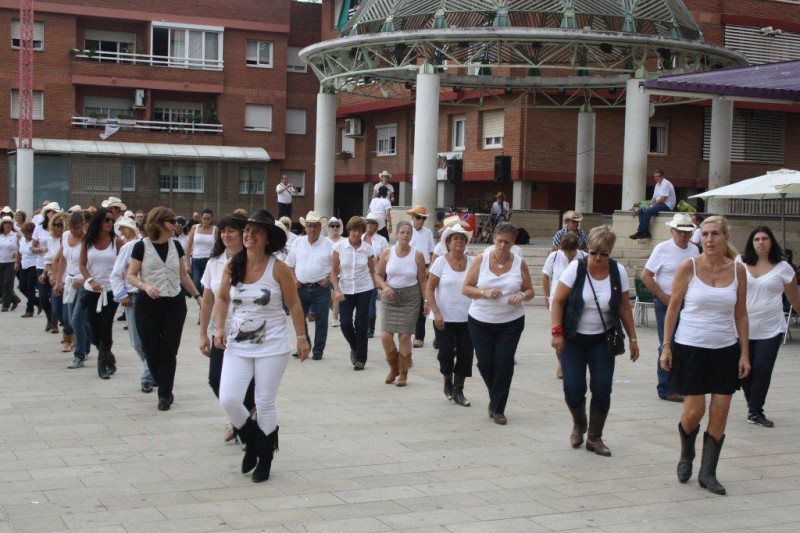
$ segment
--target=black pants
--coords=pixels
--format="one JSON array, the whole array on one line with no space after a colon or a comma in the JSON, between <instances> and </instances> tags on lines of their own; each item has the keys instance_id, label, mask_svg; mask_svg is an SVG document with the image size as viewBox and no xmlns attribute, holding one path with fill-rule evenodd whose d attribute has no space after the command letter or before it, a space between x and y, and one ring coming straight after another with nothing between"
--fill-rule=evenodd
<instances>
[{"instance_id":1,"label":"black pants","mask_svg":"<svg viewBox=\"0 0 800 533\"><path fill-rule=\"evenodd\" d=\"M182 332L187 312L186 299L182 295L152 299L145 294L140 292L136 299L135 310L137 327L150 371L159 388L159 397L170 398L172 393L177 362L177 354L180 344Z\"/></svg>"},{"instance_id":2,"label":"black pants","mask_svg":"<svg viewBox=\"0 0 800 533\"><path fill-rule=\"evenodd\" d=\"M224 350L217 349L214 345L214 340L212 337L211 345L209 367L209 377L208 375L209 384L216 397L219 399L219 391L221 375L224 359ZM246 392L243 404L249 412L255 407L254 392L255 382L252 378Z\"/></svg>"},{"instance_id":3,"label":"black pants","mask_svg":"<svg viewBox=\"0 0 800 533\"><path fill-rule=\"evenodd\" d=\"M278 202L278 218L285 216L291 218L292 210L292 203L287 204Z\"/></svg>"},{"instance_id":4,"label":"black pants","mask_svg":"<svg viewBox=\"0 0 800 533\"><path fill-rule=\"evenodd\" d=\"M425 315L423 314L424 310L424 294L420 300L419 312L417 316L416 324L415 329L415 340L423 341L425 337L426 329L426 323L427 319Z\"/></svg>"},{"instance_id":5,"label":"black pants","mask_svg":"<svg viewBox=\"0 0 800 533\"><path fill-rule=\"evenodd\" d=\"M36 286L37 282L36 275L36 269L34 265L18 272L20 290L27 299L26 310L27 313L32 313L38 302L36 295Z\"/></svg>"},{"instance_id":6,"label":"black pants","mask_svg":"<svg viewBox=\"0 0 800 533\"><path fill-rule=\"evenodd\" d=\"M340 328L352 351L356 353L355 361L365 363L367 359L368 338L367 334L369 306L372 290L368 290L360 293L345 295L345 300L341 302L339 307L340 317Z\"/></svg>"},{"instance_id":7,"label":"black pants","mask_svg":"<svg viewBox=\"0 0 800 533\"><path fill-rule=\"evenodd\" d=\"M84 302L81 303L86 306L87 315L92 333L92 343L99 349L102 342L109 350L113 343L113 327L115 314L119 304L113 300L113 293L110 291L106 293L107 300L106 304L99 313L95 310L101 294L90 291L84 291Z\"/></svg>"},{"instance_id":8,"label":"black pants","mask_svg":"<svg viewBox=\"0 0 800 533\"><path fill-rule=\"evenodd\" d=\"M15 268L14 270L15 263L13 262L0 263L0 295L2 295L2 304L3 308L8 309L13 303L20 302L14 291Z\"/></svg>"},{"instance_id":9,"label":"black pants","mask_svg":"<svg viewBox=\"0 0 800 533\"><path fill-rule=\"evenodd\" d=\"M43 269L36 269L36 286L39 298L39 304L43 311L44 311L48 321L50 321L51 311L51 287L47 278L44 278L44 283L39 282L39 279L43 273Z\"/></svg>"},{"instance_id":10,"label":"black pants","mask_svg":"<svg viewBox=\"0 0 800 533\"><path fill-rule=\"evenodd\" d=\"M441 374L446 375L453 373L463 377L472 377L472 371L474 351L467 322L446 322L444 330L434 329L435 335L438 345L438 358Z\"/></svg>"},{"instance_id":11,"label":"black pants","mask_svg":"<svg viewBox=\"0 0 800 533\"><path fill-rule=\"evenodd\" d=\"M771 378L778 353L783 337L782 333L770 339L749 340L751 368L750 374L742 382L742 388L748 403L749 415L764 415L764 406L771 382Z\"/></svg>"},{"instance_id":12,"label":"black pants","mask_svg":"<svg viewBox=\"0 0 800 533\"><path fill-rule=\"evenodd\" d=\"M389 237L388 226L384 226L385 227L377 231L377 233L385 238L386 238L387 241L389 241Z\"/></svg>"},{"instance_id":13,"label":"black pants","mask_svg":"<svg viewBox=\"0 0 800 533\"><path fill-rule=\"evenodd\" d=\"M476 320L472 317L468 318L469 331L474 347L480 373L487 387L490 400L489 409L495 414L504 414L514 373L514 358L519 340L525 326L525 316L509 322L503 323L487 323Z\"/></svg>"}]
</instances>

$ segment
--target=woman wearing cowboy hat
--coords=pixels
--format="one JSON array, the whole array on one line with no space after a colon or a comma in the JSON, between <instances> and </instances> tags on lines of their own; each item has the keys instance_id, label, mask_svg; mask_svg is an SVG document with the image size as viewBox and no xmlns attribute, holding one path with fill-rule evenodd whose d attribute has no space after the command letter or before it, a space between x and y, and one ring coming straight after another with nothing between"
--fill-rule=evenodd
<instances>
[{"instance_id":1,"label":"woman wearing cowboy hat","mask_svg":"<svg viewBox=\"0 0 800 533\"><path fill-rule=\"evenodd\" d=\"M274 453L278 448L278 415L276 407L278 388L292 351L287 332L284 304L289 308L296 332L304 332L304 318L294 278L289 267L274 257L275 252L283 249L286 242L286 232L276 225L273 217L265 209L258 209L246 222L243 241L244 249L232 258L223 274L215 305L216 331L225 331L229 305L233 302L230 332L227 336L219 335L215 337L215 347L226 351L220 385L220 402L241 439L247 445L241 472L246 473L254 469L252 476L253 482L263 482L269 478ZM243 402L249 383L254 377L257 420L253 420ZM297 334L297 350L301 361L308 357L310 349L307 334Z\"/></svg>"}]
</instances>

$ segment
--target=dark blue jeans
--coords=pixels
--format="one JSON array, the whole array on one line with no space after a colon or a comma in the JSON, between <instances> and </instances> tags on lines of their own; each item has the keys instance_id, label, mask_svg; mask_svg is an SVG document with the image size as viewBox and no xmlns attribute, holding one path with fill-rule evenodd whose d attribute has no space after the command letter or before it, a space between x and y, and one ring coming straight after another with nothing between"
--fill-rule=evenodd
<instances>
[{"instance_id":1,"label":"dark blue jeans","mask_svg":"<svg viewBox=\"0 0 800 533\"><path fill-rule=\"evenodd\" d=\"M661 368L660 363L660 357L663 349L664 321L667 308L658 298L654 298L654 306L659 343L658 350L658 357L656 361L657 365L657 379L658 377L657 392L659 397L663 398L672 393L668 383L669 379L669 372ZM673 331L677 331L677 322L676 325Z\"/></svg>"},{"instance_id":2,"label":"dark blue jeans","mask_svg":"<svg viewBox=\"0 0 800 533\"><path fill-rule=\"evenodd\" d=\"M640 209L638 212L639 224L637 230L638 233L650 233L650 221L651 217L662 211L669 211L670 209L668 205L662 202L649 207L645 209Z\"/></svg>"},{"instance_id":3,"label":"dark blue jeans","mask_svg":"<svg viewBox=\"0 0 800 533\"><path fill-rule=\"evenodd\" d=\"M302 286L298 291L299 298L304 312L304 316L313 313L315 317L315 332L312 350L312 355L318 357L322 357L325 349L327 339L329 308L331 297L330 287L322 287L318 285L308 287ZM306 334L308 337L308 328L307 323L305 325Z\"/></svg>"},{"instance_id":4,"label":"dark blue jeans","mask_svg":"<svg viewBox=\"0 0 800 533\"><path fill-rule=\"evenodd\" d=\"M194 257L191 261L192 271L192 279L195 286L200 294L204 293L203 292L203 287L201 281L209 258L194 259Z\"/></svg>"},{"instance_id":5,"label":"dark blue jeans","mask_svg":"<svg viewBox=\"0 0 800 533\"><path fill-rule=\"evenodd\" d=\"M468 316L468 326L480 373L487 387L490 399L489 408L494 414L504 414L514 373L514 358L518 343L525 325L524 317L505 323L486 323Z\"/></svg>"},{"instance_id":6,"label":"dark blue jeans","mask_svg":"<svg viewBox=\"0 0 800 533\"><path fill-rule=\"evenodd\" d=\"M592 395L590 406L603 414L610 410L610 401L615 363L615 357L608 355L605 340L605 334L595 335L583 335L579 334L573 339L566 339L564 348L560 357L563 375L563 388L567 405L571 408L577 408L584 403L587 390L586 373L588 367L590 376L589 385Z\"/></svg>"},{"instance_id":7,"label":"dark blue jeans","mask_svg":"<svg viewBox=\"0 0 800 533\"><path fill-rule=\"evenodd\" d=\"M780 334L770 339L749 340L751 371L748 377L742 381L742 388L748 403L748 410L750 415L763 414L763 409L771 381L772 374L780 346L784 335Z\"/></svg>"},{"instance_id":8,"label":"dark blue jeans","mask_svg":"<svg viewBox=\"0 0 800 533\"><path fill-rule=\"evenodd\" d=\"M345 299L339 304L340 322L341 330L352 351L356 353L356 362L366 363L367 357L368 335L367 337L369 303L373 290L369 290L358 293L345 295ZM319 317L315 320L319 321Z\"/></svg>"}]
</instances>

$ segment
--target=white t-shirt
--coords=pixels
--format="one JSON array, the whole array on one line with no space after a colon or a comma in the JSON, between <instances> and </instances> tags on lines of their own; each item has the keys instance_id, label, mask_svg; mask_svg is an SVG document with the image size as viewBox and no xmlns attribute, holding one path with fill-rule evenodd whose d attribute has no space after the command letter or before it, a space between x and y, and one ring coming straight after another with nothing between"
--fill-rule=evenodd
<instances>
[{"instance_id":1,"label":"white t-shirt","mask_svg":"<svg viewBox=\"0 0 800 533\"><path fill-rule=\"evenodd\" d=\"M597 280L592 277L590 286L590 275L587 271L587 278L584 283L582 295L584 302L584 308L577 327L577 333L591 335L604 333L603 320L607 328L613 328L613 319L610 307L611 289L611 278L610 274L603 280ZM577 275L578 261L572 261L560 276L559 282L570 288L574 285ZM629 291L628 277L623 265L617 262L621 284L622 299L628 297L624 294ZM593 285L597 300L603 313L603 319L600 317L592 290Z\"/></svg>"},{"instance_id":2,"label":"white t-shirt","mask_svg":"<svg viewBox=\"0 0 800 533\"><path fill-rule=\"evenodd\" d=\"M435 298L443 319L447 323L463 323L468 321L468 313L471 303L471 299L463 295L461 290L468 271L474 261L474 257L466 256L466 269L460 273L453 270L445 257L441 256L434 261L430 268L429 273L440 279L435 292ZM428 318L433 319L432 311Z\"/></svg>"},{"instance_id":3,"label":"white t-shirt","mask_svg":"<svg viewBox=\"0 0 800 533\"><path fill-rule=\"evenodd\" d=\"M371 242L369 243L373 248L376 260L376 264L382 253L389 245L389 242L381 235L376 233L371 236Z\"/></svg>"},{"instance_id":4,"label":"white t-shirt","mask_svg":"<svg viewBox=\"0 0 800 533\"><path fill-rule=\"evenodd\" d=\"M31 267L35 267L36 263L36 256L31 249L33 240L27 241L23 236L19 241L19 252L21 256L21 267L22 271Z\"/></svg>"},{"instance_id":5,"label":"white t-shirt","mask_svg":"<svg viewBox=\"0 0 800 533\"><path fill-rule=\"evenodd\" d=\"M746 301L749 323L749 336L750 340L769 339L783 333L786 327L786 321L784 317L782 296L786 284L791 283L794 278L795 274L790 265L784 261L777 264L767 273L759 277L753 277L749 270L749 265L744 265L747 272L747 297Z\"/></svg>"},{"instance_id":6,"label":"white t-shirt","mask_svg":"<svg viewBox=\"0 0 800 533\"><path fill-rule=\"evenodd\" d=\"M676 194L673 185L665 178L663 178L660 184L656 184L654 189L653 200L663 196L668 198L664 201L670 210L674 209L676 202Z\"/></svg>"},{"instance_id":7,"label":"white t-shirt","mask_svg":"<svg viewBox=\"0 0 800 533\"><path fill-rule=\"evenodd\" d=\"M571 262L562 250L551 252L546 260L542 269L542 273L547 275L550 279L550 293L548 296L551 301L554 297L559 280L563 272L569 264ZM576 259L581 259L588 254L578 249L572 261Z\"/></svg>"},{"instance_id":8,"label":"white t-shirt","mask_svg":"<svg viewBox=\"0 0 800 533\"><path fill-rule=\"evenodd\" d=\"M276 186L277 200L279 203L288 204L292 204L292 193L295 189L289 184L284 185L283 183L280 183Z\"/></svg>"},{"instance_id":9,"label":"white t-shirt","mask_svg":"<svg viewBox=\"0 0 800 533\"><path fill-rule=\"evenodd\" d=\"M9 233L4 235L0 235L0 263L13 263L15 259L14 255L18 250L18 236L14 231L9 231Z\"/></svg>"},{"instance_id":10,"label":"white t-shirt","mask_svg":"<svg viewBox=\"0 0 800 533\"><path fill-rule=\"evenodd\" d=\"M223 274L228 261L227 253L224 252L217 257L210 258L206 266L201 282L204 288L211 290L216 300L218 296ZM226 318L225 326L226 334L230 332L231 319L233 314L232 302L231 301ZM213 337L216 333L214 314L213 311L207 332L209 337Z\"/></svg>"},{"instance_id":11,"label":"white t-shirt","mask_svg":"<svg viewBox=\"0 0 800 533\"><path fill-rule=\"evenodd\" d=\"M36 267L38 271L44 269L46 252L49 242L50 235L48 231L43 228L40 224L36 225L32 235L33 240L38 241L38 247L43 250L41 253L37 254L37 260Z\"/></svg>"},{"instance_id":12,"label":"white t-shirt","mask_svg":"<svg viewBox=\"0 0 800 533\"><path fill-rule=\"evenodd\" d=\"M433 236L431 230L423 226L420 230L412 229L412 237L410 241L410 246L415 249L421 252L426 265L430 265L430 257L435 247Z\"/></svg>"},{"instance_id":13,"label":"white t-shirt","mask_svg":"<svg viewBox=\"0 0 800 533\"><path fill-rule=\"evenodd\" d=\"M701 247L701 241L702 231L700 227L697 227L693 230L691 238L690 236L690 242L693 243L699 247L700 245Z\"/></svg>"},{"instance_id":14,"label":"white t-shirt","mask_svg":"<svg viewBox=\"0 0 800 533\"><path fill-rule=\"evenodd\" d=\"M327 238L319 237L314 244L309 243L308 236L297 237L290 249L285 264L295 270L295 277L299 283L316 283L324 279L328 279L331 273L331 266L333 246Z\"/></svg>"},{"instance_id":15,"label":"white t-shirt","mask_svg":"<svg viewBox=\"0 0 800 533\"><path fill-rule=\"evenodd\" d=\"M391 202L386 198L382 198L376 197L371 200L369 206L369 212L377 219L383 220L387 220L386 212L391 210Z\"/></svg>"},{"instance_id":16,"label":"white t-shirt","mask_svg":"<svg viewBox=\"0 0 800 533\"><path fill-rule=\"evenodd\" d=\"M673 280L678 268L683 261L698 256L699 252L697 247L690 244L684 249L677 246L671 238L656 245L647 262L645 268L654 274L656 283L660 289L671 296Z\"/></svg>"},{"instance_id":17,"label":"white t-shirt","mask_svg":"<svg viewBox=\"0 0 800 533\"><path fill-rule=\"evenodd\" d=\"M376 193L379 191L380 187L384 186L388 188L388 193L387 198L392 199L394 195L395 190L393 186L393 185L387 182L385 185L379 181L379 182L375 184L374 189Z\"/></svg>"}]
</instances>

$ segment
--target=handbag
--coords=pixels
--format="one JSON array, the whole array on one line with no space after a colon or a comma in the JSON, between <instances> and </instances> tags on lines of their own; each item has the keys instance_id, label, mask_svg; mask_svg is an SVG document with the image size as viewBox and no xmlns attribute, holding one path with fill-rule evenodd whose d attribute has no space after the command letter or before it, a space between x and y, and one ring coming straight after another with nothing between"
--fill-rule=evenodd
<instances>
[{"instance_id":1,"label":"handbag","mask_svg":"<svg viewBox=\"0 0 800 533\"><path fill-rule=\"evenodd\" d=\"M606 334L606 346L608 355L615 357L624 354L625 352L624 338L615 329L611 332ZM604 331L608 332L608 329L605 323L602 312L599 305L595 290L591 281L591 277L587 269L586 277L592 291L598 312L599 312Z\"/></svg>"}]
</instances>

